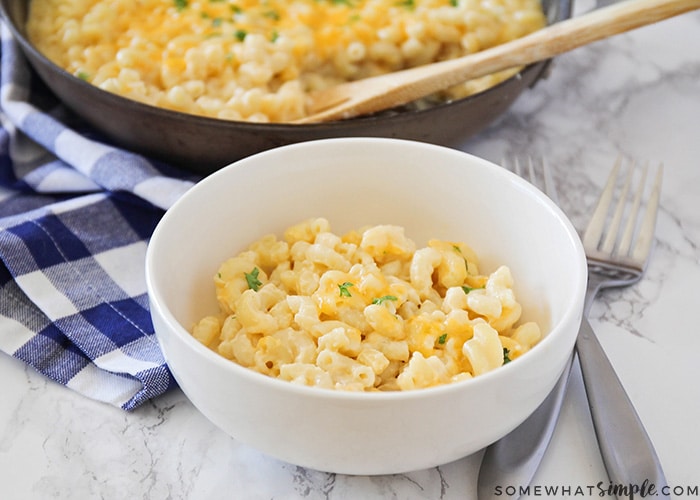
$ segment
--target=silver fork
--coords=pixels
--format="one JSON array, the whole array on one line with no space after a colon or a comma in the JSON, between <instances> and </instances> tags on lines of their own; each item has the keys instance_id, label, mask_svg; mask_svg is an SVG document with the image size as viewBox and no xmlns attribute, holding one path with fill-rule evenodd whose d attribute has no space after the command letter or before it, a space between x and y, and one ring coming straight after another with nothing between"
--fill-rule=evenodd
<instances>
[{"instance_id":1,"label":"silver fork","mask_svg":"<svg viewBox=\"0 0 700 500\"><path fill-rule=\"evenodd\" d=\"M659 165L644 213L640 215L648 167L643 167L636 191L629 193L633 177L633 166L629 167L619 198L606 231L606 221L611 208L618 176L622 161L618 157L583 238L589 269L589 278L585 314L587 315L593 300L599 291L605 288L627 286L639 282L646 269L651 251L659 203L663 171L663 165ZM577 338L576 345L594 426L604 463L612 482L621 485L653 485L661 496L661 487L667 484L660 462L645 429L595 334L586 321ZM627 202L628 194L632 194L631 203Z\"/></svg>"},{"instance_id":2,"label":"silver fork","mask_svg":"<svg viewBox=\"0 0 700 500\"><path fill-rule=\"evenodd\" d=\"M648 492L651 487L659 498L669 498L661 494L661 487L667 483L654 448L634 408L587 319L591 305L598 292L605 288L631 285L642 277L650 255L661 189L662 165L658 170L644 215L640 218L647 167L644 168L628 212L625 211L633 173L633 164L629 168L626 178L610 221L608 215L614 195L622 160L618 157L583 237L589 268L589 279L582 322L576 343L576 348L596 434L605 466L612 484ZM549 443L559 415L572 365L571 359L552 392L532 415L510 434L488 447L483 458L478 481L478 499L495 498L496 486L506 484L526 486L530 484ZM510 169L542 189L558 205L558 198L550 170L546 162L542 160L539 175L530 158L525 168L516 160ZM627 223L620 227L626 215Z\"/></svg>"}]
</instances>

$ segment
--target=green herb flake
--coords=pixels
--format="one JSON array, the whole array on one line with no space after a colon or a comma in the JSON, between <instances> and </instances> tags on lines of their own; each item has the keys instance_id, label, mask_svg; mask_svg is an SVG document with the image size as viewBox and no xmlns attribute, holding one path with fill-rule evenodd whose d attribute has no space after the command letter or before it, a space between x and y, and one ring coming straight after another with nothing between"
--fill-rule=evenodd
<instances>
[{"instance_id":1,"label":"green herb flake","mask_svg":"<svg viewBox=\"0 0 700 500\"><path fill-rule=\"evenodd\" d=\"M238 41L243 42L245 39L247 35L247 32L244 30L240 30L239 28L234 34L234 36Z\"/></svg>"},{"instance_id":2,"label":"green herb flake","mask_svg":"<svg viewBox=\"0 0 700 500\"><path fill-rule=\"evenodd\" d=\"M462 255L462 253L461 248L457 245L453 245L452 247L455 252L461 255ZM467 273L468 275L469 273L469 265L467 260L466 257L464 257L465 269Z\"/></svg>"},{"instance_id":3,"label":"green herb flake","mask_svg":"<svg viewBox=\"0 0 700 500\"><path fill-rule=\"evenodd\" d=\"M510 352L507 348L503 348L503 363L504 365L512 361L509 356L510 354Z\"/></svg>"},{"instance_id":4,"label":"green herb flake","mask_svg":"<svg viewBox=\"0 0 700 500\"><path fill-rule=\"evenodd\" d=\"M349 290L350 286L351 287L355 285L351 282L345 282L341 284L338 284L339 290L339 296L344 297L350 297L352 296Z\"/></svg>"},{"instance_id":5,"label":"green herb flake","mask_svg":"<svg viewBox=\"0 0 700 500\"><path fill-rule=\"evenodd\" d=\"M88 73L83 71L80 71L75 75L82 80L87 81L89 81L89 77L90 78Z\"/></svg>"},{"instance_id":6,"label":"green herb flake","mask_svg":"<svg viewBox=\"0 0 700 500\"><path fill-rule=\"evenodd\" d=\"M176 8L179 13L188 7L188 0L173 0Z\"/></svg>"},{"instance_id":7,"label":"green herb flake","mask_svg":"<svg viewBox=\"0 0 700 500\"><path fill-rule=\"evenodd\" d=\"M257 292L262 285L262 282L258 279L259 275L259 270L256 266L250 273L244 273L245 277L247 283L249 288Z\"/></svg>"},{"instance_id":8,"label":"green herb flake","mask_svg":"<svg viewBox=\"0 0 700 500\"><path fill-rule=\"evenodd\" d=\"M443 333L438 339L438 343L441 345L444 345L446 342L447 337L447 333Z\"/></svg>"},{"instance_id":9,"label":"green herb flake","mask_svg":"<svg viewBox=\"0 0 700 500\"><path fill-rule=\"evenodd\" d=\"M397 297L390 295L386 295L381 297L375 298L372 300L372 304L377 305L381 305L383 302L388 301L397 301L398 299Z\"/></svg>"},{"instance_id":10,"label":"green herb flake","mask_svg":"<svg viewBox=\"0 0 700 500\"><path fill-rule=\"evenodd\" d=\"M459 3L459 0L450 0L449 2L451 7L457 7Z\"/></svg>"},{"instance_id":11,"label":"green herb flake","mask_svg":"<svg viewBox=\"0 0 700 500\"><path fill-rule=\"evenodd\" d=\"M408 9L412 9L415 8L415 0L401 0L396 3L397 7L398 6L404 7Z\"/></svg>"},{"instance_id":12,"label":"green herb flake","mask_svg":"<svg viewBox=\"0 0 700 500\"><path fill-rule=\"evenodd\" d=\"M484 289L484 287L470 287L466 285L462 285L461 287L465 294L467 294L474 290L480 289Z\"/></svg>"}]
</instances>

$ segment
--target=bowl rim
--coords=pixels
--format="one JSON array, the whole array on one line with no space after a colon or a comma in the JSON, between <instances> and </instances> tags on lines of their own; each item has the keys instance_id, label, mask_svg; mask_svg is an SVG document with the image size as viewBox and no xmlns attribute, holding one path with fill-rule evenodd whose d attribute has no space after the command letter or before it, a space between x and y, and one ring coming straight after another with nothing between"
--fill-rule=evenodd
<instances>
[{"instance_id":1,"label":"bowl rim","mask_svg":"<svg viewBox=\"0 0 700 500\"><path fill-rule=\"evenodd\" d=\"M498 381L526 363L536 363L542 352L560 338L562 326L572 322L580 323L587 279L587 267L585 253L578 233L565 213L546 195L523 178L494 163L469 153L444 146L404 139L369 137L345 137L313 140L285 145L267 150L236 161L222 168L203 179L183 194L164 215L156 227L147 247L145 277L152 315L158 313L176 337L197 355L258 385L265 385L272 389L291 392L299 396L318 398L329 398L347 401L363 401L380 402L406 399L410 400L459 391L463 388L478 384L484 385ZM202 344L176 319L155 283L154 269L160 234L193 193L217 182L220 176L225 176L234 169L250 168L248 164L256 164L261 157L281 155L290 150L311 148L326 144L344 147L352 143L356 145L381 143L403 147L407 145L465 157L480 164L480 168L497 168L500 173L537 199L558 221L565 230L579 265L575 274L576 281L574 289L578 289L578 296L568 302L557 323L549 327L539 342L524 355L501 367L469 379L409 391L348 391L296 384L263 374L223 357ZM161 333L155 332L156 338L161 342ZM562 369L566 360L562 358Z\"/></svg>"}]
</instances>

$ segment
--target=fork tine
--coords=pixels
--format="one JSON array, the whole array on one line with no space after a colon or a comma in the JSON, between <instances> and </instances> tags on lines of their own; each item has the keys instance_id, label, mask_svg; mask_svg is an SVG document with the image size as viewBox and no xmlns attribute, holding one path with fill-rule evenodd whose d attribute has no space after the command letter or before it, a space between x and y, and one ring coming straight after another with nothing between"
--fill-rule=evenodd
<instances>
[{"instance_id":1,"label":"fork tine","mask_svg":"<svg viewBox=\"0 0 700 500\"><path fill-rule=\"evenodd\" d=\"M531 156L528 156L526 165L522 166L517 156L511 163L504 159L501 164L517 175L527 180L546 194L557 204L559 204L558 195L551 168L546 160L543 157L539 163L540 167L538 176L538 170Z\"/></svg>"},{"instance_id":2,"label":"fork tine","mask_svg":"<svg viewBox=\"0 0 700 500\"><path fill-rule=\"evenodd\" d=\"M520 177L525 178L525 176L523 172L523 169L517 157L513 160L512 164L508 162L505 158L502 162L502 165L505 165L517 175Z\"/></svg>"},{"instance_id":3,"label":"fork tine","mask_svg":"<svg viewBox=\"0 0 700 500\"><path fill-rule=\"evenodd\" d=\"M550 197L555 204L559 205L558 193L556 187L553 177L551 169L548 162L543 158L541 163L542 165L542 171L544 182L544 190L546 194Z\"/></svg>"},{"instance_id":4,"label":"fork tine","mask_svg":"<svg viewBox=\"0 0 700 500\"><path fill-rule=\"evenodd\" d=\"M642 224L639 231L638 240L632 252L633 259L641 261L646 259L650 251L654 238L654 234L660 200L660 196L663 173L663 164L660 164L657 170L657 173Z\"/></svg>"},{"instance_id":5,"label":"fork tine","mask_svg":"<svg viewBox=\"0 0 700 500\"><path fill-rule=\"evenodd\" d=\"M528 178L529 182L534 185L539 186L537 176L534 168L533 161L531 156L528 156L527 168Z\"/></svg>"},{"instance_id":6,"label":"fork tine","mask_svg":"<svg viewBox=\"0 0 700 500\"><path fill-rule=\"evenodd\" d=\"M613 196L618 173L622 159L619 155L609 175L606 185L601 194L593 214L583 236L583 243L586 248L597 248L599 244L601 236L603 232L609 206Z\"/></svg>"},{"instance_id":7,"label":"fork tine","mask_svg":"<svg viewBox=\"0 0 700 500\"><path fill-rule=\"evenodd\" d=\"M663 164L659 165L656 176L641 223L638 222L648 174L648 163L643 166L638 184L634 192L632 201L628 201L635 168L635 164L630 164L609 222L608 216L615 193L620 169L622 165L622 157L619 155L614 165L583 237L584 247L589 251L597 251L611 258L621 258L642 267L651 249L659 204L663 169ZM622 232L620 228L626 218ZM630 211L625 214L627 207Z\"/></svg>"},{"instance_id":8,"label":"fork tine","mask_svg":"<svg viewBox=\"0 0 700 500\"><path fill-rule=\"evenodd\" d=\"M614 214L609 225L606 237L601 248L601 251L611 254L613 251L622 219L625 210L627 197L633 174L634 166L632 163L628 168L628 172L617 203ZM629 215L628 219L633 225L637 215L633 212ZM621 250L619 253L623 253Z\"/></svg>"},{"instance_id":9,"label":"fork tine","mask_svg":"<svg viewBox=\"0 0 700 500\"><path fill-rule=\"evenodd\" d=\"M619 243L617 251L618 255L628 255L629 253L637 222L642 197L646 183L646 180L648 168L648 162L644 165L639 182L630 211L630 215L627 222L624 233Z\"/></svg>"}]
</instances>

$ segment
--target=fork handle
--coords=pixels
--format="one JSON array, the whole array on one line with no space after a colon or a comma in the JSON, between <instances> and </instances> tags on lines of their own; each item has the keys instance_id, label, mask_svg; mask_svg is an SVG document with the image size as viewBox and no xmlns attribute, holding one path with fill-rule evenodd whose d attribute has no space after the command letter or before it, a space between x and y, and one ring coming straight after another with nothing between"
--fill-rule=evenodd
<instances>
[{"instance_id":1,"label":"fork handle","mask_svg":"<svg viewBox=\"0 0 700 500\"><path fill-rule=\"evenodd\" d=\"M654 496L658 498L670 498L664 491L668 485L652 443L620 381L587 319L584 317L576 342L584 385L586 390L594 427L604 463L613 486L633 489L641 496Z\"/></svg>"}]
</instances>

